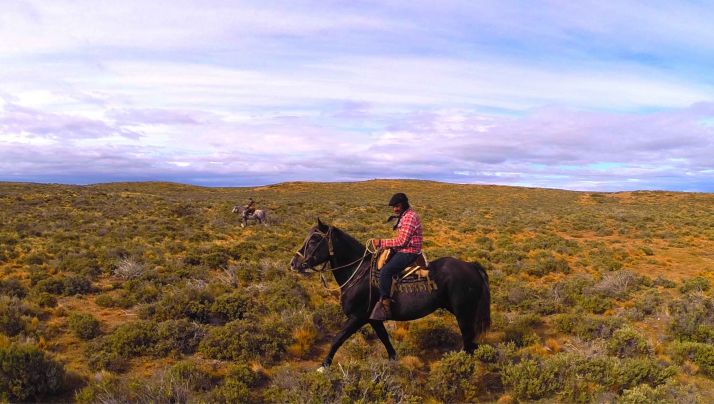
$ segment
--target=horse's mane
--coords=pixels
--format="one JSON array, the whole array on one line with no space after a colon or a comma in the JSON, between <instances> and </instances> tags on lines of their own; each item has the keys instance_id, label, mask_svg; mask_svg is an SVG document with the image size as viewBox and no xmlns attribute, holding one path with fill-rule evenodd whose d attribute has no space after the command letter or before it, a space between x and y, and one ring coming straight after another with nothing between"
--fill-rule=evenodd
<instances>
[{"instance_id":1,"label":"horse's mane","mask_svg":"<svg viewBox=\"0 0 714 404\"><path fill-rule=\"evenodd\" d=\"M344 231L334 226L333 225L333 230L337 232L343 240L344 240L352 247L356 249L363 249L365 248L364 244L360 242L350 235Z\"/></svg>"}]
</instances>

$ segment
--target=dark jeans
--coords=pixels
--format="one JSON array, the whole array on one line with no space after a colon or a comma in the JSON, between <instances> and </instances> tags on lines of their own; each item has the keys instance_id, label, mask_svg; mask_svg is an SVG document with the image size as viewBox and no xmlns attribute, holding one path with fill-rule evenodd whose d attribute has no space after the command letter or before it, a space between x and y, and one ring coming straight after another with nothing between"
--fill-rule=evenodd
<instances>
[{"instance_id":1,"label":"dark jeans","mask_svg":"<svg viewBox=\"0 0 714 404\"><path fill-rule=\"evenodd\" d=\"M419 254L411 253L402 253L398 252L381 268L379 278L380 298L390 297L392 281L393 277L399 273L417 258Z\"/></svg>"}]
</instances>

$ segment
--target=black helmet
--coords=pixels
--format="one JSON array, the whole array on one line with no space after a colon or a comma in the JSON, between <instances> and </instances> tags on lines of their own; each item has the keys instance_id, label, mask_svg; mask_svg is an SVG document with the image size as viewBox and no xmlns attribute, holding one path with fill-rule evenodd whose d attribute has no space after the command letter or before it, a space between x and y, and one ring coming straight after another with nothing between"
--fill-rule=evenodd
<instances>
[{"instance_id":1,"label":"black helmet","mask_svg":"<svg viewBox=\"0 0 714 404\"><path fill-rule=\"evenodd\" d=\"M395 193L391 198L389 202L389 206L396 206L396 205L401 203L403 207L407 207L409 204L407 196L403 193Z\"/></svg>"}]
</instances>

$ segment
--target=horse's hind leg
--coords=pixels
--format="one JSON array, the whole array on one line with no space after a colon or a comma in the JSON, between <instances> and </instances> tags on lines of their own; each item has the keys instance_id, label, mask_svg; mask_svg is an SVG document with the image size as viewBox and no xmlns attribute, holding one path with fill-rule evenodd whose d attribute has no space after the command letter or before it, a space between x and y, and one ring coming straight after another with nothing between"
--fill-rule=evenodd
<instances>
[{"instance_id":1,"label":"horse's hind leg","mask_svg":"<svg viewBox=\"0 0 714 404\"><path fill-rule=\"evenodd\" d=\"M476 333L474 328L475 324L474 317L472 313L457 313L457 321L462 335L463 343L463 348L467 353L472 354L477 346L475 342Z\"/></svg>"},{"instance_id":2,"label":"horse's hind leg","mask_svg":"<svg viewBox=\"0 0 714 404\"><path fill-rule=\"evenodd\" d=\"M367 319L355 317L350 317L344 327L337 335L333 341L332 345L330 349L323 362L323 367L329 367L331 364L334 356L337 351L344 342L358 330L367 323Z\"/></svg>"},{"instance_id":3,"label":"horse's hind leg","mask_svg":"<svg viewBox=\"0 0 714 404\"><path fill-rule=\"evenodd\" d=\"M392 360L396 359L396 352L391 343L390 339L383 322L379 321L368 321L385 347L387 351L389 359Z\"/></svg>"}]
</instances>

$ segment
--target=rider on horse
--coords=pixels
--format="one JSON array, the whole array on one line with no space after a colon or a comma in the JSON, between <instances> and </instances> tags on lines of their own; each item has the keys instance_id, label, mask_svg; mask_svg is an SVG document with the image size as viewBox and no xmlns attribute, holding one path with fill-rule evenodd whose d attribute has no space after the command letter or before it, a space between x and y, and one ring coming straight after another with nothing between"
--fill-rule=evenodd
<instances>
[{"instance_id":1,"label":"rider on horse","mask_svg":"<svg viewBox=\"0 0 714 404\"><path fill-rule=\"evenodd\" d=\"M256 209L255 205L255 201L250 196L243 212L243 217L244 221L248 219L255 211Z\"/></svg>"},{"instance_id":2,"label":"rider on horse","mask_svg":"<svg viewBox=\"0 0 714 404\"><path fill-rule=\"evenodd\" d=\"M373 247L378 248L392 248L395 254L380 270L379 280L380 300L387 318L391 318L391 289L393 277L397 275L420 255L423 241L421 220L414 210L410 207L407 196L403 193L395 193L390 200L389 203L398 219L394 229L399 231L396 238L379 240L373 240Z\"/></svg>"}]
</instances>

